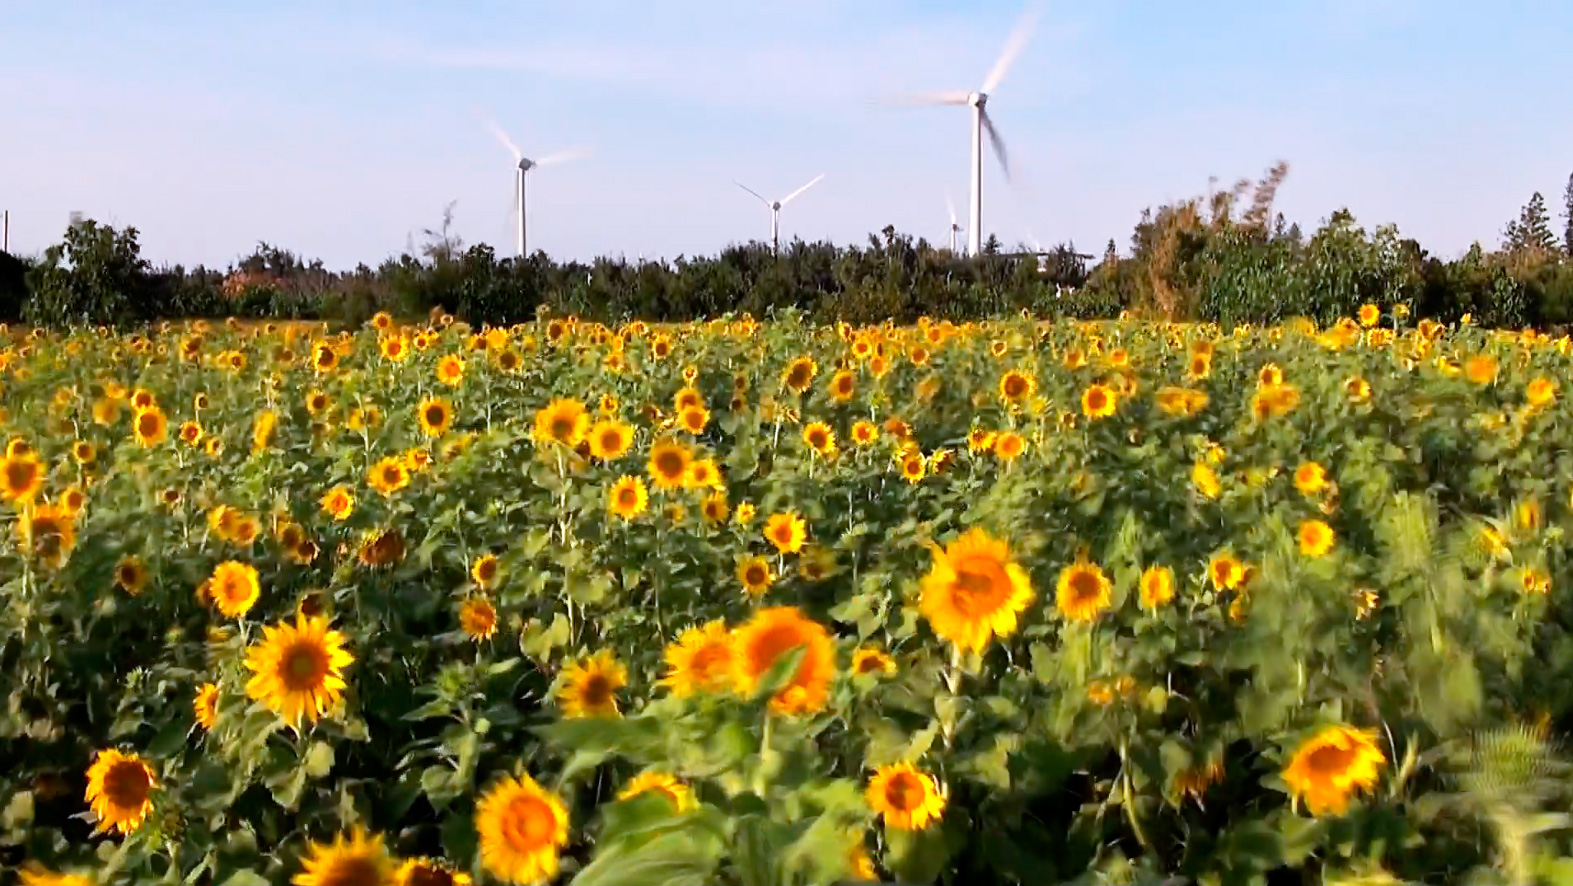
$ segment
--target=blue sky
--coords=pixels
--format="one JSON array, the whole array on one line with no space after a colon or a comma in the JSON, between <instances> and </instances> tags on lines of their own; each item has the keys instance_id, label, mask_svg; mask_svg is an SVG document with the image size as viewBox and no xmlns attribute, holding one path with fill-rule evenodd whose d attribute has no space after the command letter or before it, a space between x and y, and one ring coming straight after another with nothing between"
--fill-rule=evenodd
<instances>
[{"instance_id":1,"label":"blue sky","mask_svg":"<svg viewBox=\"0 0 1573 886\"><path fill-rule=\"evenodd\" d=\"M852 243L887 224L937 240L945 236L947 190L964 213L969 140L965 108L877 108L870 101L893 93L978 87L1022 10L1021 2L908 0L461 2L93 3L64 0L12 0L0 20L0 207L11 210L13 251L35 252L61 235L70 211L139 228L152 261L226 265L262 239L344 268L399 252L455 200L455 229L466 240L510 248L511 159L479 121L489 114L530 154L586 146L592 156L531 175L531 243L558 257L695 255L768 233L768 212L731 181L780 196L823 171L827 179L783 211L783 234ZM1490 245L1533 191L1541 190L1557 212L1573 161L1571 5L1565 1L1470 3L1447 0L1324 0L1320 2L1048 2L1033 39L989 104L1020 175L1012 186L991 163L985 174L985 228L1007 240L1073 241L1095 254L1111 236L1124 248L1140 209L1259 173L1280 157L1292 165L1278 208L1308 227L1345 205L1367 226L1390 222L1444 256L1480 240Z\"/></svg>"}]
</instances>

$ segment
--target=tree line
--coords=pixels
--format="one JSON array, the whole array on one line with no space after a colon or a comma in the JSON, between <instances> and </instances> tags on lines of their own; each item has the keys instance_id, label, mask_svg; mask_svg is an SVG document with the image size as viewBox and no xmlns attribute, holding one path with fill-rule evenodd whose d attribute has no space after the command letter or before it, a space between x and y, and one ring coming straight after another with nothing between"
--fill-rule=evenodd
<instances>
[{"instance_id":1,"label":"tree line","mask_svg":"<svg viewBox=\"0 0 1573 886\"><path fill-rule=\"evenodd\" d=\"M1366 230L1346 210L1336 212L1308 235L1272 208L1288 167L1279 163L1259 180L1143 212L1124 251L1111 239L1101 257L1087 256L1068 243L1046 250L1007 247L992 236L976 259L888 228L851 247L795 240L776 253L767 243L733 244L715 255L656 261L616 259L558 262L541 252L522 258L499 258L488 245L466 245L451 233L452 206L438 228L425 231L423 245L382 263L339 272L265 242L226 269L154 267L141 256L138 231L84 220L71 223L62 240L33 258L0 254L0 318L44 326L97 325L131 326L165 318L229 316L362 322L378 310L415 318L439 306L474 324L507 324L532 318L540 307L600 320L678 320L747 311L759 318L789 307L822 321L909 322L922 315L960 320L1027 311L1040 316L1109 317L1123 312L1179 320L1272 323L1297 315L1327 323L1366 304L1407 305L1414 314L1451 322L1469 313L1478 323L1506 327L1573 325L1573 175L1564 190L1560 232L1540 192L1533 195L1493 250L1477 244L1459 258L1439 259L1389 224Z\"/></svg>"}]
</instances>

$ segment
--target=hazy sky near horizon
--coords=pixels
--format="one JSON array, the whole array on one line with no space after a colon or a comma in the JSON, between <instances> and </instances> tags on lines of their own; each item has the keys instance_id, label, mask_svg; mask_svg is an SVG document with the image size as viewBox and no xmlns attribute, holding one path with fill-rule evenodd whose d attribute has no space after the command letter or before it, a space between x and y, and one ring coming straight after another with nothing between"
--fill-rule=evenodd
<instances>
[{"instance_id":1,"label":"hazy sky near horizon","mask_svg":"<svg viewBox=\"0 0 1573 886\"><path fill-rule=\"evenodd\" d=\"M454 201L457 234L511 251L511 158L480 122L490 115L531 155L585 146L592 156L531 174L531 245L560 258L712 253L729 243L768 235L768 211L731 182L779 197L823 171L827 179L783 211L783 235L852 243L887 225L938 241L947 236L946 191L965 220L969 137L966 108L891 108L870 103L891 93L978 88L1024 7L1018 0L793 0L788 3L598 0L569 3L463 0L447 3L277 0L264 6L172 0L151 4L13 0L0 13L0 208L10 209L12 251L34 253L61 236L71 211L141 230L145 255L156 263L227 265L262 240L342 268L400 253ZM1573 4L1562 0L1283 0L1279 2L1045 2L1034 37L989 104L1019 175L1008 185L991 158L985 173L985 229L1008 241L1073 242L1094 254L1112 237L1124 249L1140 210L1260 173L1279 158L1292 165L1277 208L1309 228L1343 205L1368 227L1388 222L1442 256L1499 240L1502 228L1537 189L1557 213L1573 162L1573 121L1566 88L1573 79Z\"/></svg>"}]
</instances>

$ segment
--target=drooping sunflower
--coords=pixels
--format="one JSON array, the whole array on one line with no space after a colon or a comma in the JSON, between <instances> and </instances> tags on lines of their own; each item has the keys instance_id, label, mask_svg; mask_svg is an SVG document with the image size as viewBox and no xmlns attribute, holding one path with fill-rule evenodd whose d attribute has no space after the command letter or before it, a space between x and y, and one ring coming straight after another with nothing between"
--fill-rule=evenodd
<instances>
[{"instance_id":1,"label":"drooping sunflower","mask_svg":"<svg viewBox=\"0 0 1573 886\"><path fill-rule=\"evenodd\" d=\"M153 807L152 793L158 786L158 781L151 767L137 754L108 749L99 752L86 774L87 782L85 798L97 820L96 831L129 834L139 827Z\"/></svg>"},{"instance_id":2,"label":"drooping sunflower","mask_svg":"<svg viewBox=\"0 0 1573 886\"><path fill-rule=\"evenodd\" d=\"M796 553L801 549L807 538L806 520L794 513L786 512L773 514L767 520L763 535L780 553Z\"/></svg>"},{"instance_id":3,"label":"drooping sunflower","mask_svg":"<svg viewBox=\"0 0 1573 886\"><path fill-rule=\"evenodd\" d=\"M656 771L646 771L632 778L617 795L617 800L627 800L646 793L653 793L666 799L677 813L684 813L696 808L697 804L692 788L668 773Z\"/></svg>"},{"instance_id":4,"label":"drooping sunflower","mask_svg":"<svg viewBox=\"0 0 1573 886\"><path fill-rule=\"evenodd\" d=\"M421 857L404 860L395 874L393 886L470 886L472 880L469 874L457 870L445 860Z\"/></svg>"},{"instance_id":5,"label":"drooping sunflower","mask_svg":"<svg viewBox=\"0 0 1573 886\"><path fill-rule=\"evenodd\" d=\"M245 666L253 673L246 686L247 695L278 715L293 728L298 729L302 719L314 722L341 700L346 685L343 670L355 660L344 645L345 639L341 633L330 629L328 618L297 614L295 623L264 627L264 637L247 648Z\"/></svg>"},{"instance_id":6,"label":"drooping sunflower","mask_svg":"<svg viewBox=\"0 0 1573 886\"><path fill-rule=\"evenodd\" d=\"M470 569L471 576L477 586L484 590L489 590L495 587L498 578L500 561L495 554L488 553L476 558Z\"/></svg>"},{"instance_id":7,"label":"drooping sunflower","mask_svg":"<svg viewBox=\"0 0 1573 886\"><path fill-rule=\"evenodd\" d=\"M732 636L723 620L715 620L700 626L689 627L679 635L677 641L666 646L664 653L667 672L660 683L670 688L674 695L684 697L701 692L729 692L735 687L738 661Z\"/></svg>"},{"instance_id":8,"label":"drooping sunflower","mask_svg":"<svg viewBox=\"0 0 1573 886\"><path fill-rule=\"evenodd\" d=\"M738 663L738 684L743 693L752 693L780 658L801 647L803 652L795 671L773 696L770 703L771 709L781 714L805 714L820 711L826 704L829 686L836 672L834 643L827 629L822 625L806 617L794 606L761 609L746 623L737 629L734 640Z\"/></svg>"},{"instance_id":9,"label":"drooping sunflower","mask_svg":"<svg viewBox=\"0 0 1573 886\"><path fill-rule=\"evenodd\" d=\"M910 763L900 762L879 767L871 778L865 793L867 804L874 813L883 817L886 827L898 830L921 830L940 818L946 805L946 800L934 776L917 768Z\"/></svg>"},{"instance_id":10,"label":"drooping sunflower","mask_svg":"<svg viewBox=\"0 0 1573 886\"><path fill-rule=\"evenodd\" d=\"M609 512L625 520L629 520L645 511L648 505L648 492L644 483L638 476L624 475L609 489L607 505Z\"/></svg>"},{"instance_id":11,"label":"drooping sunflower","mask_svg":"<svg viewBox=\"0 0 1573 886\"><path fill-rule=\"evenodd\" d=\"M204 730L211 730L217 719L217 706L219 694L219 687L213 683L205 683L199 689L193 701L193 710L196 721Z\"/></svg>"},{"instance_id":12,"label":"drooping sunflower","mask_svg":"<svg viewBox=\"0 0 1573 886\"><path fill-rule=\"evenodd\" d=\"M627 684L627 669L607 650L602 650L588 658L571 664L563 670L557 696L564 717L572 718L591 717L620 717L615 692Z\"/></svg>"},{"instance_id":13,"label":"drooping sunflower","mask_svg":"<svg viewBox=\"0 0 1573 886\"><path fill-rule=\"evenodd\" d=\"M974 527L944 548L932 547L933 562L929 573L923 578L919 609L937 635L964 651L981 651L994 636L1006 637L1016 630L1019 615L1034 597L1027 571L1011 559L1007 541L991 537L984 529Z\"/></svg>"},{"instance_id":14,"label":"drooping sunflower","mask_svg":"<svg viewBox=\"0 0 1573 886\"><path fill-rule=\"evenodd\" d=\"M444 398L428 397L420 403L417 409L418 424L422 433L430 437L436 437L446 433L453 420L453 408L451 403Z\"/></svg>"},{"instance_id":15,"label":"drooping sunflower","mask_svg":"<svg viewBox=\"0 0 1573 886\"><path fill-rule=\"evenodd\" d=\"M0 462L0 492L6 500L14 502L31 502L42 488L45 477L45 470L41 461L31 451L14 455L6 455Z\"/></svg>"},{"instance_id":16,"label":"drooping sunflower","mask_svg":"<svg viewBox=\"0 0 1573 886\"><path fill-rule=\"evenodd\" d=\"M1175 595L1175 584L1173 571L1167 566L1150 566L1142 573L1139 583L1140 604L1146 609L1158 609L1172 601Z\"/></svg>"},{"instance_id":17,"label":"drooping sunflower","mask_svg":"<svg viewBox=\"0 0 1573 886\"><path fill-rule=\"evenodd\" d=\"M871 647L861 647L853 652L851 667L853 674L862 675L886 676L894 674L897 668L894 659L887 653L877 648Z\"/></svg>"},{"instance_id":18,"label":"drooping sunflower","mask_svg":"<svg viewBox=\"0 0 1573 886\"><path fill-rule=\"evenodd\" d=\"M1336 540L1334 531L1326 522L1313 519L1301 522L1297 531L1298 548L1302 554L1309 557L1318 558L1325 556L1332 548Z\"/></svg>"},{"instance_id":19,"label":"drooping sunflower","mask_svg":"<svg viewBox=\"0 0 1573 886\"><path fill-rule=\"evenodd\" d=\"M1004 373L1001 377L998 386L1000 397L1009 404L1016 405L1024 402L1031 397L1036 390L1036 380L1031 376L1021 371L1012 369Z\"/></svg>"},{"instance_id":20,"label":"drooping sunflower","mask_svg":"<svg viewBox=\"0 0 1573 886\"><path fill-rule=\"evenodd\" d=\"M385 496L390 496L408 486L410 482L410 473L402 458L395 456L386 456L374 463L368 471L367 480L369 486Z\"/></svg>"},{"instance_id":21,"label":"drooping sunflower","mask_svg":"<svg viewBox=\"0 0 1573 886\"><path fill-rule=\"evenodd\" d=\"M72 512L61 505L45 503L26 510L15 525L20 549L36 558L41 564L53 568L61 566L75 545L75 525Z\"/></svg>"},{"instance_id":22,"label":"drooping sunflower","mask_svg":"<svg viewBox=\"0 0 1573 886\"><path fill-rule=\"evenodd\" d=\"M626 454L632 444L633 428L615 419L604 419L595 423L588 432L588 439L592 456L603 461L607 461L619 458Z\"/></svg>"},{"instance_id":23,"label":"drooping sunflower","mask_svg":"<svg viewBox=\"0 0 1573 886\"><path fill-rule=\"evenodd\" d=\"M802 431L802 439L809 448L818 455L825 458L832 458L836 453L836 444L834 431L824 422L816 421L806 424Z\"/></svg>"},{"instance_id":24,"label":"drooping sunflower","mask_svg":"<svg viewBox=\"0 0 1573 886\"><path fill-rule=\"evenodd\" d=\"M291 880L293 886L394 886L395 862L388 853L380 835L369 835L358 825L347 838L344 833L337 834L331 843L310 842L307 853L301 862L302 868Z\"/></svg>"},{"instance_id":25,"label":"drooping sunflower","mask_svg":"<svg viewBox=\"0 0 1573 886\"><path fill-rule=\"evenodd\" d=\"M681 442L670 439L663 439L652 446L647 466L648 473L658 489L675 489L684 485L693 456L692 451Z\"/></svg>"},{"instance_id":26,"label":"drooping sunflower","mask_svg":"<svg viewBox=\"0 0 1573 886\"><path fill-rule=\"evenodd\" d=\"M559 868L559 852L568 840L568 815L564 803L559 798L541 788L528 774L517 777L503 777L486 790L477 803L475 826L479 837L481 862L488 872L506 882L520 886L540 883L554 878Z\"/></svg>"},{"instance_id":27,"label":"drooping sunflower","mask_svg":"<svg viewBox=\"0 0 1573 886\"><path fill-rule=\"evenodd\" d=\"M1326 726L1299 744L1281 775L1296 801L1304 800L1312 815L1343 814L1348 808L1350 799L1355 793L1375 787L1387 760L1378 743L1376 731L1359 729L1343 724Z\"/></svg>"},{"instance_id":28,"label":"drooping sunflower","mask_svg":"<svg viewBox=\"0 0 1573 886\"><path fill-rule=\"evenodd\" d=\"M811 357L804 355L794 359L783 373L781 382L782 386L798 394L802 394L808 389L817 373L819 367Z\"/></svg>"},{"instance_id":29,"label":"drooping sunflower","mask_svg":"<svg viewBox=\"0 0 1573 886\"><path fill-rule=\"evenodd\" d=\"M158 407L154 406L135 412L132 424L134 437L138 444L144 448L154 446L164 441L167 436L167 420L163 412Z\"/></svg>"},{"instance_id":30,"label":"drooping sunflower","mask_svg":"<svg viewBox=\"0 0 1573 886\"><path fill-rule=\"evenodd\" d=\"M1111 583L1098 564L1079 559L1059 572L1056 588L1056 605L1065 616L1074 621L1088 622L1094 620L1109 607L1112 589Z\"/></svg>"},{"instance_id":31,"label":"drooping sunflower","mask_svg":"<svg viewBox=\"0 0 1573 886\"><path fill-rule=\"evenodd\" d=\"M752 597L758 598L766 592L773 582L775 577L767 560L763 557L755 556L741 560L738 564L736 574L745 591Z\"/></svg>"},{"instance_id":32,"label":"drooping sunflower","mask_svg":"<svg viewBox=\"0 0 1573 886\"><path fill-rule=\"evenodd\" d=\"M483 597L474 597L464 601L459 608L458 616L462 630L472 639L478 641L488 639L495 633L497 626L497 612L491 603Z\"/></svg>"},{"instance_id":33,"label":"drooping sunflower","mask_svg":"<svg viewBox=\"0 0 1573 886\"><path fill-rule=\"evenodd\" d=\"M354 494L347 486L339 485L334 487L324 494L321 500L322 509L337 521L342 521L348 518L354 510L355 504Z\"/></svg>"},{"instance_id":34,"label":"drooping sunflower","mask_svg":"<svg viewBox=\"0 0 1573 886\"><path fill-rule=\"evenodd\" d=\"M396 528L371 531L365 534L357 554L359 561L367 567L375 568L397 564L403 560L407 551L407 546L401 532Z\"/></svg>"},{"instance_id":35,"label":"drooping sunflower","mask_svg":"<svg viewBox=\"0 0 1573 886\"><path fill-rule=\"evenodd\" d=\"M1081 395L1081 409L1084 415L1094 419L1100 419L1113 415L1117 405L1118 396L1113 389L1102 384L1092 384Z\"/></svg>"},{"instance_id":36,"label":"drooping sunflower","mask_svg":"<svg viewBox=\"0 0 1573 886\"><path fill-rule=\"evenodd\" d=\"M257 571L253 566L235 561L228 561L218 565L208 580L209 595L221 612L227 617L235 618L245 615L254 605L260 594L260 585Z\"/></svg>"},{"instance_id":37,"label":"drooping sunflower","mask_svg":"<svg viewBox=\"0 0 1573 886\"><path fill-rule=\"evenodd\" d=\"M533 437L538 445L557 443L572 448L585 439L590 427L590 420L585 404L575 399L557 398L535 413Z\"/></svg>"}]
</instances>

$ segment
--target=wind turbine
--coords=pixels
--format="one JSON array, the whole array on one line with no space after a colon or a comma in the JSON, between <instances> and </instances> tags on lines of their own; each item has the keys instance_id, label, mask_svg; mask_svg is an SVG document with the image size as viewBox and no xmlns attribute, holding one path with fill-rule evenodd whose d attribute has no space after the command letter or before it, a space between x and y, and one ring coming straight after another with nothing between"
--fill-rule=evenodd
<instances>
[{"instance_id":1,"label":"wind turbine","mask_svg":"<svg viewBox=\"0 0 1573 886\"><path fill-rule=\"evenodd\" d=\"M524 156L520 150L501 128L488 121L487 126L499 140L511 153L516 161L512 208L517 211L517 225L515 235L515 255L521 258L527 256L526 245L526 176L534 168L557 164L585 156L589 152L579 149L557 152L533 160Z\"/></svg>"},{"instance_id":2,"label":"wind turbine","mask_svg":"<svg viewBox=\"0 0 1573 886\"><path fill-rule=\"evenodd\" d=\"M734 179L735 184L757 198L771 210L771 240L774 252L779 252L779 214L782 207L811 188L826 176L822 173L781 200L771 201Z\"/></svg>"},{"instance_id":3,"label":"wind turbine","mask_svg":"<svg viewBox=\"0 0 1573 886\"><path fill-rule=\"evenodd\" d=\"M982 140L985 133L1008 181L1011 175L1005 145L986 109L990 96L1000 84L1012 63L1024 48L1035 24L1037 12L1036 7L1029 7L1010 36L995 64L977 92L962 90L915 95L902 99L901 103L923 105L965 105L971 108L971 137L970 198L968 236L969 255L976 256L981 252L982 218L982 187L983 151Z\"/></svg>"},{"instance_id":4,"label":"wind turbine","mask_svg":"<svg viewBox=\"0 0 1573 886\"><path fill-rule=\"evenodd\" d=\"M949 217L949 237L950 251L955 254L957 250L957 237L961 229L957 221L956 212L953 201L947 191L946 198L946 205Z\"/></svg>"}]
</instances>

